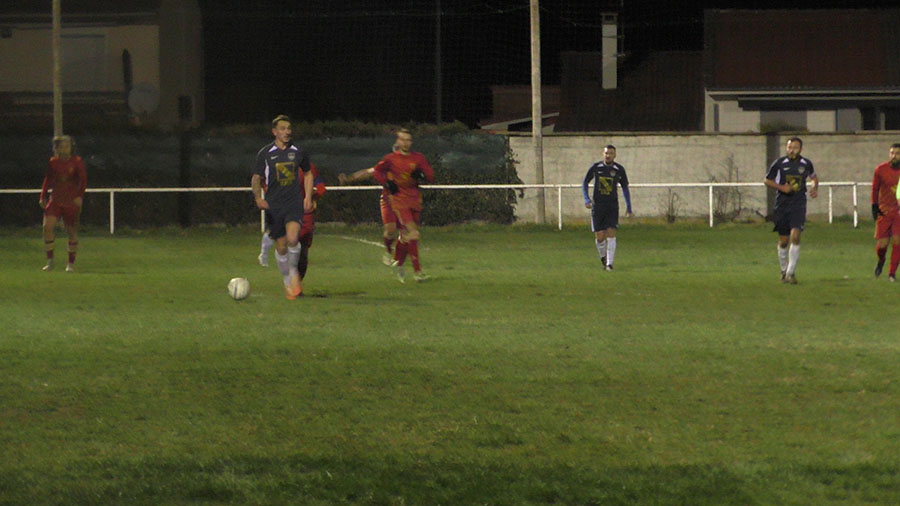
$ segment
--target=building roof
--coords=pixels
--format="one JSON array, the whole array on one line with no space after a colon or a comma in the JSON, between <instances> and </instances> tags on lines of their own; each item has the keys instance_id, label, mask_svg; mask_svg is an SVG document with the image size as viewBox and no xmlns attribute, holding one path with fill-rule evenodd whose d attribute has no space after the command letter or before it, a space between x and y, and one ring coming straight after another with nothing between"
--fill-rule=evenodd
<instances>
[{"instance_id":1,"label":"building roof","mask_svg":"<svg viewBox=\"0 0 900 506\"><path fill-rule=\"evenodd\" d=\"M867 89L900 86L900 9L878 10L859 9L823 10L706 10L704 26L704 80L707 89Z\"/></svg>"},{"instance_id":2,"label":"building roof","mask_svg":"<svg viewBox=\"0 0 900 506\"><path fill-rule=\"evenodd\" d=\"M60 4L63 22L87 22L108 23L113 22L119 23L153 19L159 12L162 0L63 0ZM50 1L20 0L3 0L0 4L0 23L8 24L27 23L37 23L48 24L52 22L52 7Z\"/></svg>"}]
</instances>

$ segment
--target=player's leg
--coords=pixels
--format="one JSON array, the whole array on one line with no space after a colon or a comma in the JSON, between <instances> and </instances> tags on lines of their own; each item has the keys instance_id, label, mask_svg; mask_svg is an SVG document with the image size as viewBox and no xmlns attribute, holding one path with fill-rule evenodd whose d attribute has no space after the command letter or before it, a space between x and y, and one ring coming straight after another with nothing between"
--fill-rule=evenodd
<instances>
[{"instance_id":1,"label":"player's leg","mask_svg":"<svg viewBox=\"0 0 900 506\"><path fill-rule=\"evenodd\" d=\"M271 211L272 213L269 234L274 242L276 264L281 275L285 289L287 299L295 299L296 297L291 287L290 264L288 254L288 246L286 234L286 225L284 216L281 212Z\"/></svg>"},{"instance_id":2,"label":"player's leg","mask_svg":"<svg viewBox=\"0 0 900 506\"><path fill-rule=\"evenodd\" d=\"M772 230L778 233L777 250L780 268L781 282L788 282L787 273L789 252L790 236L791 231L789 221L782 209L775 208L773 215L774 226Z\"/></svg>"},{"instance_id":3,"label":"player's leg","mask_svg":"<svg viewBox=\"0 0 900 506\"><path fill-rule=\"evenodd\" d=\"M422 270L421 265L421 261L419 251L421 210L412 210L412 214L410 222L406 225L407 238L407 242L409 250L409 256L414 268L414 276L417 282L427 281L428 277Z\"/></svg>"},{"instance_id":4,"label":"player's leg","mask_svg":"<svg viewBox=\"0 0 900 506\"><path fill-rule=\"evenodd\" d=\"M602 265L605 267L607 260L607 245L606 228L602 226L602 217L599 213L599 209L593 208L591 214L591 224L595 237L595 246L600 257Z\"/></svg>"},{"instance_id":5,"label":"player's leg","mask_svg":"<svg viewBox=\"0 0 900 506\"><path fill-rule=\"evenodd\" d=\"M795 273L799 259L800 251L800 241L802 232L800 228L792 228L790 232L789 239L790 244L788 250L788 262L786 272L786 279L789 284L797 284Z\"/></svg>"},{"instance_id":6,"label":"player's leg","mask_svg":"<svg viewBox=\"0 0 900 506\"><path fill-rule=\"evenodd\" d=\"M397 224L397 218L389 203L383 196L380 199L380 210L383 226L383 240L386 251L383 256L383 264L390 266L393 259L394 249L394 245L399 236Z\"/></svg>"},{"instance_id":7,"label":"player's leg","mask_svg":"<svg viewBox=\"0 0 900 506\"><path fill-rule=\"evenodd\" d=\"M891 237L892 233L891 227L892 221L887 215L879 215L875 222L875 230L874 237L876 241L876 250L877 262L874 271L874 277L879 277L882 272L885 261L888 248L891 242Z\"/></svg>"},{"instance_id":8,"label":"player's leg","mask_svg":"<svg viewBox=\"0 0 900 506\"><path fill-rule=\"evenodd\" d=\"M286 289L296 297L302 293L302 286L298 267L300 255L302 251L302 247L299 243L299 238L301 227L300 218L293 219L285 224L286 233L285 237L286 241L289 272L289 284Z\"/></svg>"},{"instance_id":9,"label":"player's leg","mask_svg":"<svg viewBox=\"0 0 900 506\"><path fill-rule=\"evenodd\" d=\"M259 264L263 267L268 267L268 259L269 253L274 245L274 241L270 233L271 230L272 216L269 210L264 210L264 222L265 230L262 235L260 249L260 253L258 257Z\"/></svg>"},{"instance_id":10,"label":"player's leg","mask_svg":"<svg viewBox=\"0 0 900 506\"><path fill-rule=\"evenodd\" d=\"M605 269L612 272L617 246L616 232L618 230L614 227L610 227L606 229L606 244L607 242L606 264Z\"/></svg>"},{"instance_id":11,"label":"player's leg","mask_svg":"<svg viewBox=\"0 0 900 506\"><path fill-rule=\"evenodd\" d=\"M889 273L889 280L893 282L896 281L896 275L900 261L900 213L896 213L892 216L890 233L891 237L890 241L892 246Z\"/></svg>"},{"instance_id":12,"label":"player's leg","mask_svg":"<svg viewBox=\"0 0 900 506\"><path fill-rule=\"evenodd\" d=\"M315 214L314 212L304 213L303 221L300 232L299 243L302 249L298 261L298 271L302 282L305 277L308 267L308 256L311 245L315 227L314 222Z\"/></svg>"},{"instance_id":13,"label":"player's leg","mask_svg":"<svg viewBox=\"0 0 900 506\"><path fill-rule=\"evenodd\" d=\"M54 263L54 255L55 229L58 222L58 216L51 213L49 205L43 216L43 238L47 263L43 268L44 271L49 271L53 269Z\"/></svg>"},{"instance_id":14,"label":"player's leg","mask_svg":"<svg viewBox=\"0 0 900 506\"><path fill-rule=\"evenodd\" d=\"M66 269L67 272L74 272L74 267L78 246L78 239L77 232L79 224L80 212L80 208L74 207L64 212L63 220L68 240L67 245L68 261Z\"/></svg>"}]
</instances>

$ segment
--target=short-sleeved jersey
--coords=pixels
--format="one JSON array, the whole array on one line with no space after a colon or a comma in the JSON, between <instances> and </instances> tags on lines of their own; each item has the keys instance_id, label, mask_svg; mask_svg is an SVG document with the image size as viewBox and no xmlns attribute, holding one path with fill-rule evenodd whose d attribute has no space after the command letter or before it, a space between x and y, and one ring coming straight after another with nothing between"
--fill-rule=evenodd
<instances>
[{"instance_id":1,"label":"short-sleeved jersey","mask_svg":"<svg viewBox=\"0 0 900 506\"><path fill-rule=\"evenodd\" d=\"M429 183L434 181L434 171L422 153L414 152L404 153L396 151L384 156L375 166L373 176L375 180L382 184L386 184L389 180L397 183L398 191L392 196L393 206L398 207L406 207L417 210L421 210L421 195L418 180L412 175L417 169L421 169Z\"/></svg>"},{"instance_id":2,"label":"short-sleeved jersey","mask_svg":"<svg viewBox=\"0 0 900 506\"><path fill-rule=\"evenodd\" d=\"M51 199L57 204L71 204L75 198L82 197L86 190L87 179L85 166L81 156L74 155L65 160L54 156L50 158L46 175L44 179L40 196L40 200L46 200L48 192L52 190Z\"/></svg>"},{"instance_id":3,"label":"short-sleeved jersey","mask_svg":"<svg viewBox=\"0 0 900 506\"><path fill-rule=\"evenodd\" d=\"M301 148L293 144L287 145L285 149L281 149L273 142L261 148L257 155L253 173L259 175L266 190L266 200L273 209L280 209L298 205L302 206L303 196L301 188L303 173L310 171L310 163L307 153Z\"/></svg>"},{"instance_id":4,"label":"short-sleeved jersey","mask_svg":"<svg viewBox=\"0 0 900 506\"><path fill-rule=\"evenodd\" d=\"M790 193L776 192L775 207L792 205L806 202L806 183L807 179L816 175L812 162L807 158L800 156L792 160L784 155L773 162L767 172L766 179L771 180L778 184L790 184L795 190Z\"/></svg>"},{"instance_id":5,"label":"short-sleeved jersey","mask_svg":"<svg viewBox=\"0 0 900 506\"><path fill-rule=\"evenodd\" d=\"M593 207L618 206L618 186L620 185L624 188L629 185L625 168L620 164L615 162L608 164L602 161L598 161L589 168L584 178L582 186L584 196L587 197L587 187L593 181Z\"/></svg>"},{"instance_id":6,"label":"short-sleeved jersey","mask_svg":"<svg viewBox=\"0 0 900 506\"><path fill-rule=\"evenodd\" d=\"M890 162L884 162L875 169L872 186L871 203L877 203L880 210L883 214L887 214L896 213L900 207L898 204L898 181L900 181L900 167L896 168L892 167Z\"/></svg>"}]
</instances>

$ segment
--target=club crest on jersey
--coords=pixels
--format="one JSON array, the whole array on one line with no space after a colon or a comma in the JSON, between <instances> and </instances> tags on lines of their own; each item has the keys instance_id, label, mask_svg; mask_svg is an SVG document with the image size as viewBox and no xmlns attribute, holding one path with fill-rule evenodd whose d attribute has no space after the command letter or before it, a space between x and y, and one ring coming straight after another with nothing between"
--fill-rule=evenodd
<instances>
[{"instance_id":1,"label":"club crest on jersey","mask_svg":"<svg viewBox=\"0 0 900 506\"><path fill-rule=\"evenodd\" d=\"M297 154L293 152L289 152L287 155L288 159L292 161L295 159L296 155Z\"/></svg>"},{"instance_id":2,"label":"club crest on jersey","mask_svg":"<svg viewBox=\"0 0 900 506\"><path fill-rule=\"evenodd\" d=\"M617 170L616 169L612 169L611 171L610 169L610 174L611 176L615 176L617 172Z\"/></svg>"},{"instance_id":3,"label":"club crest on jersey","mask_svg":"<svg viewBox=\"0 0 900 506\"><path fill-rule=\"evenodd\" d=\"M410 164L409 162L409 167L411 170L415 170L416 168L416 163L412 162Z\"/></svg>"},{"instance_id":4,"label":"club crest on jersey","mask_svg":"<svg viewBox=\"0 0 900 506\"><path fill-rule=\"evenodd\" d=\"M805 167L799 167L798 169L799 173L803 174L805 171Z\"/></svg>"}]
</instances>

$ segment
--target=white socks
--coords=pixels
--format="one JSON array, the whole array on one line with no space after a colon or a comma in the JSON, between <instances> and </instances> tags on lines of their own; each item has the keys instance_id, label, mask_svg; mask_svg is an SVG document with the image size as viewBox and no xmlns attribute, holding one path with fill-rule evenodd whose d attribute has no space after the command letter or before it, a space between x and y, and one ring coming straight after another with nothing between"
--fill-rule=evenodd
<instances>
[{"instance_id":1,"label":"white socks","mask_svg":"<svg viewBox=\"0 0 900 506\"><path fill-rule=\"evenodd\" d=\"M295 275L299 276L298 264L301 252L302 252L302 245L298 243L298 244L288 247L288 257L290 273L291 276Z\"/></svg>"},{"instance_id":2,"label":"white socks","mask_svg":"<svg viewBox=\"0 0 900 506\"><path fill-rule=\"evenodd\" d=\"M600 257L602 257L606 256L607 248L607 240L605 239L601 241L602 240L595 239L595 244Z\"/></svg>"},{"instance_id":3,"label":"white socks","mask_svg":"<svg viewBox=\"0 0 900 506\"><path fill-rule=\"evenodd\" d=\"M607 246L606 247L607 251L606 255L607 259L606 261L607 265L613 265L615 255L617 242L616 237L610 237L606 239Z\"/></svg>"},{"instance_id":4,"label":"white socks","mask_svg":"<svg viewBox=\"0 0 900 506\"><path fill-rule=\"evenodd\" d=\"M788 265L788 247L782 248L780 244L777 245L779 264L780 262L780 267L782 272L786 272Z\"/></svg>"},{"instance_id":5,"label":"white socks","mask_svg":"<svg viewBox=\"0 0 900 506\"><path fill-rule=\"evenodd\" d=\"M275 256L277 265L280 272L282 274L285 286L289 286L290 281L289 253L284 255L279 254L276 249ZM294 268L296 271L296 264Z\"/></svg>"},{"instance_id":6,"label":"white socks","mask_svg":"<svg viewBox=\"0 0 900 506\"><path fill-rule=\"evenodd\" d=\"M261 251L260 255L264 257L268 256L269 252L274 244L274 241L267 232L262 236L261 245Z\"/></svg>"},{"instance_id":7,"label":"white socks","mask_svg":"<svg viewBox=\"0 0 900 506\"><path fill-rule=\"evenodd\" d=\"M787 275L793 275L795 271L799 257L800 251L800 244L791 244L789 248L788 254Z\"/></svg>"}]
</instances>

